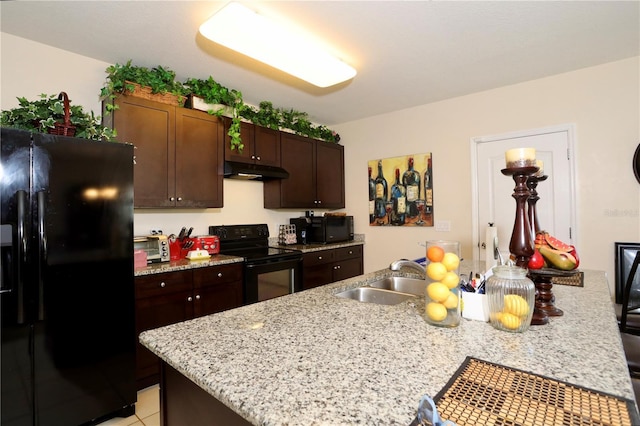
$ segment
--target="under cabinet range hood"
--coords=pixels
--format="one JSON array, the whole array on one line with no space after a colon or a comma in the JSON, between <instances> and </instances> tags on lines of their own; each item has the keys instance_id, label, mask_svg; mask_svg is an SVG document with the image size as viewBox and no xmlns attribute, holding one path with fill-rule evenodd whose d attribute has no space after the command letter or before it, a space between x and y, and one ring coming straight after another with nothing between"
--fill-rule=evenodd
<instances>
[{"instance_id":1,"label":"under cabinet range hood","mask_svg":"<svg viewBox=\"0 0 640 426\"><path fill-rule=\"evenodd\" d=\"M289 174L286 170L280 167L256 164L243 163L232 161L224 161L224 177L232 179L253 180L263 180L288 178Z\"/></svg>"}]
</instances>

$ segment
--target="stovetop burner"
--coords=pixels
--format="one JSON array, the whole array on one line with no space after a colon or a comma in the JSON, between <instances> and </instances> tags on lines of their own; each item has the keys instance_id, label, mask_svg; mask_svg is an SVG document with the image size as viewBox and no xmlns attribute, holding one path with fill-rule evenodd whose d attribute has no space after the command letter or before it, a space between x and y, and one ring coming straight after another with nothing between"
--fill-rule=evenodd
<instances>
[{"instance_id":1,"label":"stovetop burner","mask_svg":"<svg viewBox=\"0 0 640 426\"><path fill-rule=\"evenodd\" d=\"M294 259L301 257L301 252L294 250L278 248L269 246L269 232L267 224L252 224L248 225L233 225L209 226L209 234L218 236L220 241L220 253L223 254L243 257L248 261L276 261Z\"/></svg>"}]
</instances>

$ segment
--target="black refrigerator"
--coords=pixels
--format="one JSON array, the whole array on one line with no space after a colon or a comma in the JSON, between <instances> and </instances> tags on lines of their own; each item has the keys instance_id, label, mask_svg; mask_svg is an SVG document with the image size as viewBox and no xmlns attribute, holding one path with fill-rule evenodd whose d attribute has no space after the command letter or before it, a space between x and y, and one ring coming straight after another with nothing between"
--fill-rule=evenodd
<instances>
[{"instance_id":1,"label":"black refrigerator","mask_svg":"<svg viewBox=\"0 0 640 426\"><path fill-rule=\"evenodd\" d=\"M0 425L5 426L68 426L95 423L112 417L134 415L136 398L135 377L135 321L133 263L133 145L94 141L2 128L0 138L1 255L0 259L1 361Z\"/></svg>"}]
</instances>

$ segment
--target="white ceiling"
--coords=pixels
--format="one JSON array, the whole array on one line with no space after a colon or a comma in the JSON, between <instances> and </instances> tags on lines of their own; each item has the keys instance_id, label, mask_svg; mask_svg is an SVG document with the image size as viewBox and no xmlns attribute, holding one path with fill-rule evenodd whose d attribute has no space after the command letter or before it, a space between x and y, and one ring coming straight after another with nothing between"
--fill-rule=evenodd
<instances>
[{"instance_id":1,"label":"white ceiling","mask_svg":"<svg viewBox=\"0 0 640 426\"><path fill-rule=\"evenodd\" d=\"M0 1L1 31L111 63L123 63L132 58L134 65L148 66L163 65L176 71L179 79L212 77L221 84L242 91L246 103L257 104L263 100L271 101L275 106L308 112L312 120L329 126L361 118L640 55L640 1L634 1L513 1L433 1L242 1L260 13L291 21L322 40L340 57L358 70L358 75L351 81L326 89L320 89L235 54L203 38L198 32L199 25L227 2L217 1L22 1Z\"/></svg>"}]
</instances>

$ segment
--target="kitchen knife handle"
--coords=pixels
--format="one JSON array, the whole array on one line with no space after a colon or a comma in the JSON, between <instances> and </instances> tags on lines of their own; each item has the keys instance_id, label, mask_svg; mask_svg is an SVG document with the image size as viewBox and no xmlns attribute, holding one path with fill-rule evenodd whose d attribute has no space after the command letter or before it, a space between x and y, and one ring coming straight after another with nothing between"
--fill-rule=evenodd
<instances>
[{"instance_id":1,"label":"kitchen knife handle","mask_svg":"<svg viewBox=\"0 0 640 426\"><path fill-rule=\"evenodd\" d=\"M38 320L44 320L44 282L43 277L44 267L47 257L47 239L45 225L45 219L46 195L45 191L39 191L37 194L37 212L38 234L38 244L39 248L38 265Z\"/></svg>"}]
</instances>

